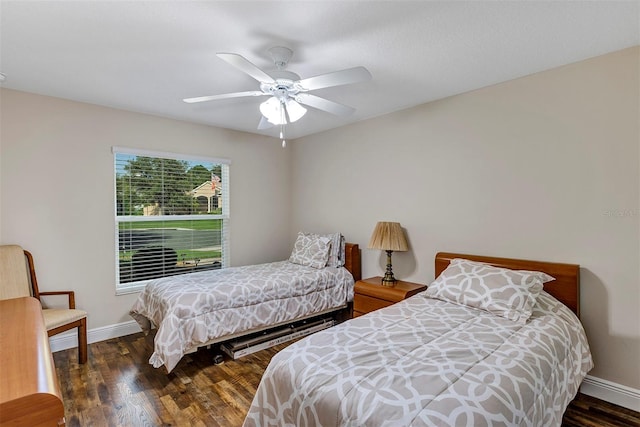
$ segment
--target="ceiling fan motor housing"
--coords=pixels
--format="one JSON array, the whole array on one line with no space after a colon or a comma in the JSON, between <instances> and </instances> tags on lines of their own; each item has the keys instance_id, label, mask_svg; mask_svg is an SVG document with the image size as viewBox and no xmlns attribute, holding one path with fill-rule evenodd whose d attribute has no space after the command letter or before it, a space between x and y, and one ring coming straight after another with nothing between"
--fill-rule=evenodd
<instances>
[{"instance_id":1,"label":"ceiling fan motor housing","mask_svg":"<svg viewBox=\"0 0 640 427\"><path fill-rule=\"evenodd\" d=\"M270 94L280 99L292 97L299 93L302 90L296 85L294 80L286 78L277 78L274 72L274 78L277 80L273 83L260 83L260 89L266 94ZM298 76L293 73L289 73L294 75L296 77ZM300 78L296 78L297 81Z\"/></svg>"}]
</instances>

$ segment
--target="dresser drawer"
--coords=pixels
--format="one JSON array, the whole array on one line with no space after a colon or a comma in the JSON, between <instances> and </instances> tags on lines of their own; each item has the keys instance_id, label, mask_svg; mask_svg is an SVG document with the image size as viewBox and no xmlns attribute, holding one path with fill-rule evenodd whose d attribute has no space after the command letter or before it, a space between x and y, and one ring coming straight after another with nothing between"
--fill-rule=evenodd
<instances>
[{"instance_id":1,"label":"dresser drawer","mask_svg":"<svg viewBox=\"0 0 640 427\"><path fill-rule=\"evenodd\" d=\"M365 295L356 294L354 297L354 303L353 308L354 312L366 313L385 307L392 305L394 302L382 300L382 299L375 298Z\"/></svg>"}]
</instances>

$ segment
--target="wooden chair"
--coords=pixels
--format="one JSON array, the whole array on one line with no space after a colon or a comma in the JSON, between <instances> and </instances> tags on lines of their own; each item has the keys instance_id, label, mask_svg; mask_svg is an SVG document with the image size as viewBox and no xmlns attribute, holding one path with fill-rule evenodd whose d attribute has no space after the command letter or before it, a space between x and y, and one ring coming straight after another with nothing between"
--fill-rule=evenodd
<instances>
[{"instance_id":1,"label":"wooden chair","mask_svg":"<svg viewBox=\"0 0 640 427\"><path fill-rule=\"evenodd\" d=\"M41 296L60 295L68 295L68 308L49 308L43 306L42 312L47 333L49 337L68 330L78 328L78 361L83 364L87 362L87 343L86 322L87 312L75 308L75 296L74 291L61 291L39 292L32 254L17 245L1 245L0 250L0 299L6 299L30 296L37 298L41 302Z\"/></svg>"}]
</instances>

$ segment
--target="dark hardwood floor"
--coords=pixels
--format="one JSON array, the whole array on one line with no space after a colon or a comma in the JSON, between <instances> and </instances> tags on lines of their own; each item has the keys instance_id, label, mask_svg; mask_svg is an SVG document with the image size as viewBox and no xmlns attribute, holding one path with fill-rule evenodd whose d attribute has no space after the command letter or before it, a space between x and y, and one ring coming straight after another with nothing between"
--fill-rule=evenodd
<instances>
[{"instance_id":1,"label":"dark hardwood floor","mask_svg":"<svg viewBox=\"0 0 640 427\"><path fill-rule=\"evenodd\" d=\"M204 349L185 356L171 374L166 374L164 368L154 369L147 363L153 347L152 337L140 333L89 345L87 365L78 364L77 351L73 349L53 353L65 405L67 426L121 426L125 427L150 426L240 426L248 409L263 372L273 355L288 344L264 350L234 361L228 358L220 365L212 365L212 353ZM565 414L563 426L640 427L640 414L584 395L578 395Z\"/></svg>"}]
</instances>

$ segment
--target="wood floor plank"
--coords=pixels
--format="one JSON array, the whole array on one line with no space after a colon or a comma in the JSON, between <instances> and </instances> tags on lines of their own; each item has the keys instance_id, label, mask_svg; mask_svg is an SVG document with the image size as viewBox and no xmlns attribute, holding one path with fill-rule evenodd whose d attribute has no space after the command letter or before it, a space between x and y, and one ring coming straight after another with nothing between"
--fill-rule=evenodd
<instances>
[{"instance_id":1,"label":"wood floor plank","mask_svg":"<svg viewBox=\"0 0 640 427\"><path fill-rule=\"evenodd\" d=\"M151 426L175 426L240 427L248 410L264 370L275 353L291 343L286 343L234 360L227 357L222 365L213 365L212 359L217 350L208 351L201 349L184 357L170 375L164 368L156 369L147 363L153 350L153 336L140 333L89 344L89 361L85 364L78 364L76 348L53 353L65 406L67 427L108 426L138 427ZM616 406L589 396L579 394L565 412L562 427L640 427L640 413Z\"/></svg>"},{"instance_id":2,"label":"wood floor plank","mask_svg":"<svg viewBox=\"0 0 640 427\"><path fill-rule=\"evenodd\" d=\"M640 427L640 413L585 395L579 393L578 395L570 405L565 413L563 426L570 427Z\"/></svg>"},{"instance_id":3,"label":"wood floor plank","mask_svg":"<svg viewBox=\"0 0 640 427\"><path fill-rule=\"evenodd\" d=\"M109 424L108 418L110 415L110 413L104 411L104 406L97 406L86 409L82 413L82 421L81 426L86 427L92 426L99 427L105 426Z\"/></svg>"},{"instance_id":4,"label":"wood floor plank","mask_svg":"<svg viewBox=\"0 0 640 427\"><path fill-rule=\"evenodd\" d=\"M122 425L158 426L163 425L160 419L149 403L149 402L144 392L135 393L129 388L129 384L121 381L118 385L119 390L124 397L123 406L122 405L123 411L118 415Z\"/></svg>"},{"instance_id":5,"label":"wood floor plank","mask_svg":"<svg viewBox=\"0 0 640 427\"><path fill-rule=\"evenodd\" d=\"M171 415L176 425L190 425L192 420L182 412L175 402L172 397L168 395L165 395L159 398L166 409Z\"/></svg>"}]
</instances>

